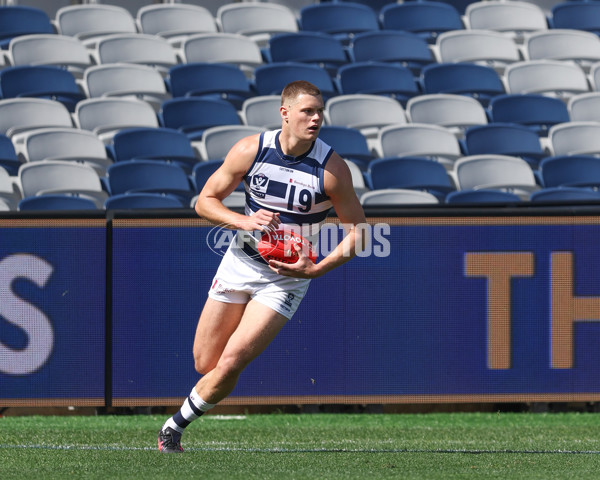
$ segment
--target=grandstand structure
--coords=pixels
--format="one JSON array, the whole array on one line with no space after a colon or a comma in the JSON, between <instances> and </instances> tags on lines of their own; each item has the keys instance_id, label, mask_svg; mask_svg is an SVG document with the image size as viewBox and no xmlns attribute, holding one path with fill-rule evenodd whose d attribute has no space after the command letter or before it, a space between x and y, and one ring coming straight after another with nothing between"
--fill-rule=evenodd
<instances>
[{"instance_id":1,"label":"grandstand structure","mask_svg":"<svg viewBox=\"0 0 600 480\"><path fill-rule=\"evenodd\" d=\"M321 89L326 103L323 136L350 165L356 192L364 205L451 205L468 203L597 202L599 182L591 175L600 159L600 2L541 0L408 0L404 1L284 0L260 1L191 0L183 1L2 0L0 6L0 208L5 211L45 209L190 208L203 185L200 172L214 171L230 147L241 137L278 126L278 95L289 80L310 80ZM233 207L243 206L243 192L238 188L227 202Z\"/></svg>"}]
</instances>

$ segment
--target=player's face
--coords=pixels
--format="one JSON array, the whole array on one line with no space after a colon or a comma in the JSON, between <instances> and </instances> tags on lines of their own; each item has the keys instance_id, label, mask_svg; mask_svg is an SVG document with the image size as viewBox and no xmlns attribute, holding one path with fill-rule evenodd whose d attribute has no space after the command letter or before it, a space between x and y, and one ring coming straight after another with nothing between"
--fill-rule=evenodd
<instances>
[{"instance_id":1,"label":"player's face","mask_svg":"<svg viewBox=\"0 0 600 480\"><path fill-rule=\"evenodd\" d=\"M295 103L282 107L282 114L285 122L290 130L290 133L301 140L314 141L318 136L323 120L324 104L321 96L317 96L302 94L297 98Z\"/></svg>"}]
</instances>

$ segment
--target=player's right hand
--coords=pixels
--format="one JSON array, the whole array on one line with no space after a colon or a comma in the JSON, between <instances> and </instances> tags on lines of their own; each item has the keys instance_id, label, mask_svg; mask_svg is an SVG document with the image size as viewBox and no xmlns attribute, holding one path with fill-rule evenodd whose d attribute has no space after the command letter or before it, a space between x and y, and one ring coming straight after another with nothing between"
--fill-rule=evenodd
<instances>
[{"instance_id":1,"label":"player's right hand","mask_svg":"<svg viewBox=\"0 0 600 480\"><path fill-rule=\"evenodd\" d=\"M243 230L250 231L258 230L265 233L274 231L278 229L281 222L279 217L279 213L261 209L260 209L247 218L250 220L244 226Z\"/></svg>"}]
</instances>

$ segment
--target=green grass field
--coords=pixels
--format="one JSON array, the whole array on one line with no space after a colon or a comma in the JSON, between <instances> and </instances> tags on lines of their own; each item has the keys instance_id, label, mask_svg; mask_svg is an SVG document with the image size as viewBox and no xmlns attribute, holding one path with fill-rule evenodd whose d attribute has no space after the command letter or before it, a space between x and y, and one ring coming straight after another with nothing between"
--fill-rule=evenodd
<instances>
[{"instance_id":1,"label":"green grass field","mask_svg":"<svg viewBox=\"0 0 600 480\"><path fill-rule=\"evenodd\" d=\"M422 479L492 478L499 479L600 479L600 414L586 413L544 414L518 413L468 413L436 414L280 414L237 416L206 415L189 426L183 438L185 453L180 455L159 454L156 449L156 434L165 417L148 415L120 416L29 416L0 418L0 479L29 478L43 480L58 478L139 479L171 478L218 479L383 479L387 478Z\"/></svg>"}]
</instances>

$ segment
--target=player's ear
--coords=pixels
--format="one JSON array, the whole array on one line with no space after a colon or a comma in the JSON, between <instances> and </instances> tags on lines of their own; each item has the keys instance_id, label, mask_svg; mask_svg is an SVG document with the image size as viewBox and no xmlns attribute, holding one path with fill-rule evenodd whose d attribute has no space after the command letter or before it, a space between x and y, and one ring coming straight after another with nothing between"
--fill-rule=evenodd
<instances>
[{"instance_id":1,"label":"player's ear","mask_svg":"<svg viewBox=\"0 0 600 480\"><path fill-rule=\"evenodd\" d=\"M288 119L288 108L287 110L286 106L282 105L280 108L280 113L283 121L287 123Z\"/></svg>"}]
</instances>

